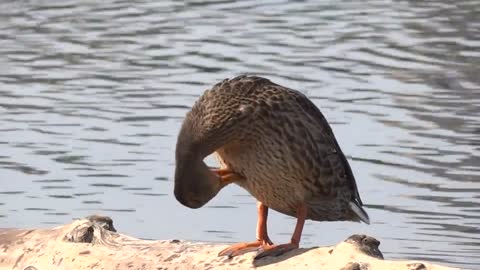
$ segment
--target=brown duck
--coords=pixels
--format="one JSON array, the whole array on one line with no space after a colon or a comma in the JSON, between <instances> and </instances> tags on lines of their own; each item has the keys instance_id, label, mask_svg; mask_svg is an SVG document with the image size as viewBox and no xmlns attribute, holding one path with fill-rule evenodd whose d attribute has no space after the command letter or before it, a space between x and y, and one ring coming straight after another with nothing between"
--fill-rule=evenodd
<instances>
[{"instance_id":1,"label":"brown duck","mask_svg":"<svg viewBox=\"0 0 480 270\"><path fill-rule=\"evenodd\" d=\"M253 242L236 244L220 252L219 255L235 256L256 247L262 250L257 254L256 259L267 256L277 256L293 249L298 248L305 220L328 221L362 221L368 224L369 218L362 205L353 173L335 138L331 128L318 108L301 92L278 85L265 78L254 76L240 76L235 78L223 80L204 93L186 116L180 131L176 147L176 162L174 194L179 202L190 208L199 208L208 202L226 185L234 183L244 188L257 199L258 215L256 234L257 240ZM268 208L297 218L297 223L290 243L278 245L272 243L267 233L267 223ZM222 164L221 169L210 169L202 160L214 151Z\"/></svg>"}]
</instances>

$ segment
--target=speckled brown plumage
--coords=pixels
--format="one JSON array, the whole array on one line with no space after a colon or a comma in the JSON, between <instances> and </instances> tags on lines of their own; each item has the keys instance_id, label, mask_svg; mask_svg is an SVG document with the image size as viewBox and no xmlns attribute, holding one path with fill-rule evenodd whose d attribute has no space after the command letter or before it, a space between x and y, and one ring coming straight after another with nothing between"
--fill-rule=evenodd
<instances>
[{"instance_id":1,"label":"speckled brown plumage","mask_svg":"<svg viewBox=\"0 0 480 270\"><path fill-rule=\"evenodd\" d=\"M285 214L320 221L336 221L345 220L369 222L368 215L363 209L354 176L347 160L341 150L328 123L318 108L303 93L275 84L267 79L255 76L241 76L218 83L202 95L187 115L183 124L177 141L175 183L175 196L182 204L194 208L201 207L218 193L225 184L220 175L215 175L203 162L204 157L214 152L227 172L236 174L227 182L233 182L244 188L260 202L263 210L259 216L259 221L266 222L267 210L271 208ZM265 243L269 242L265 225L257 225L257 238ZM298 242L304 222L300 221L299 227L292 242ZM258 242L252 244L258 246Z\"/></svg>"},{"instance_id":2,"label":"speckled brown plumage","mask_svg":"<svg viewBox=\"0 0 480 270\"><path fill-rule=\"evenodd\" d=\"M291 216L295 216L295 206L300 202L305 202L309 205L308 218L321 221L346 220L359 220L358 216L350 209L349 201L361 206L362 204L351 169L335 138L329 125L317 107L302 93L276 84L264 78L253 76L240 76L230 80L224 80L205 92L195 104L185 120L184 126L192 130L193 135L202 155L208 155L215 150L223 163L235 172L245 177L245 181L237 182L258 200L273 209Z\"/></svg>"}]
</instances>

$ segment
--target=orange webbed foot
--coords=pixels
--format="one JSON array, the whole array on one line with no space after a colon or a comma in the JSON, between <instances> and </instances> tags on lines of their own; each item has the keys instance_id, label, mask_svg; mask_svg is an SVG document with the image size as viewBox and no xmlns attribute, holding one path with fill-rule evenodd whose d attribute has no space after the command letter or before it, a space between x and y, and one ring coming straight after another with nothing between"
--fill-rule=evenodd
<instances>
[{"instance_id":1,"label":"orange webbed foot","mask_svg":"<svg viewBox=\"0 0 480 270\"><path fill-rule=\"evenodd\" d=\"M235 244L219 252L218 256L227 256L230 258L249 252L256 250L259 248L269 246L273 244L269 239L265 240L259 240L252 242Z\"/></svg>"},{"instance_id":2,"label":"orange webbed foot","mask_svg":"<svg viewBox=\"0 0 480 270\"><path fill-rule=\"evenodd\" d=\"M257 260L265 257L270 256L274 257L282 255L292 250L296 249L300 246L299 245L294 243L289 243L285 244L264 246L262 246L262 247L257 254L253 260Z\"/></svg>"},{"instance_id":3,"label":"orange webbed foot","mask_svg":"<svg viewBox=\"0 0 480 270\"><path fill-rule=\"evenodd\" d=\"M244 177L234 172L229 169L224 168L221 168L217 169L211 169L212 172L216 174L220 177L221 183L224 187L225 186L232 183L245 180L244 179Z\"/></svg>"},{"instance_id":4,"label":"orange webbed foot","mask_svg":"<svg viewBox=\"0 0 480 270\"><path fill-rule=\"evenodd\" d=\"M230 169L222 168L210 168L212 172L213 172L219 176L222 176L227 175L233 173Z\"/></svg>"}]
</instances>

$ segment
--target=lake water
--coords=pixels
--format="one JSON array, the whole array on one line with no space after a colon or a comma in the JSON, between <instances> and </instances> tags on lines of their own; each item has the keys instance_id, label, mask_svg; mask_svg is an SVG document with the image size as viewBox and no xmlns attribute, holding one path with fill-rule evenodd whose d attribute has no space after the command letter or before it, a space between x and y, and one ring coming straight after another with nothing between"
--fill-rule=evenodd
<instances>
[{"instance_id":1,"label":"lake water","mask_svg":"<svg viewBox=\"0 0 480 270\"><path fill-rule=\"evenodd\" d=\"M182 206L173 198L174 147L182 119L199 95L217 81L244 73L258 74L307 94L327 117L355 173L361 194L372 221L371 225L346 222L307 222L301 246L333 245L354 233L366 233L379 239L386 259L421 259L458 267L478 269L480 262L480 3L476 1L282 1L104 1L10 1L0 2L0 227L48 227L95 213L110 215L119 231L142 238L235 242L255 239L256 201L239 187L229 186L204 208L193 210ZM271 236L276 243L288 241L296 220L273 212L268 222Z\"/></svg>"}]
</instances>

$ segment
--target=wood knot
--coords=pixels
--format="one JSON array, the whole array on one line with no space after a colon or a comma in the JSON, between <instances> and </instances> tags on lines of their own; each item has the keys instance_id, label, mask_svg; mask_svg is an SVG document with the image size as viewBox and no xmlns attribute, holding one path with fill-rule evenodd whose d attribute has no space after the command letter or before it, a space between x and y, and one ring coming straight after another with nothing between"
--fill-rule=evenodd
<instances>
[{"instance_id":1,"label":"wood knot","mask_svg":"<svg viewBox=\"0 0 480 270\"><path fill-rule=\"evenodd\" d=\"M92 243L94 236L94 228L92 224L86 223L87 224L82 224L76 227L70 232L65 235L64 240L65 241L69 242L82 243Z\"/></svg>"},{"instance_id":2,"label":"wood knot","mask_svg":"<svg viewBox=\"0 0 480 270\"><path fill-rule=\"evenodd\" d=\"M408 269L411 270L425 270L427 269L425 265L422 263L409 263L411 264L407 264Z\"/></svg>"},{"instance_id":3,"label":"wood knot","mask_svg":"<svg viewBox=\"0 0 480 270\"><path fill-rule=\"evenodd\" d=\"M93 223L95 223L104 229L109 231L116 232L117 232L113 225L113 221L110 217L106 216L96 215L91 215L86 217L86 219L87 219Z\"/></svg>"},{"instance_id":4,"label":"wood knot","mask_svg":"<svg viewBox=\"0 0 480 270\"><path fill-rule=\"evenodd\" d=\"M116 232L116 230L113 226L113 222L111 218L106 216L92 215L85 218L84 222L75 227L72 231L68 232L64 237L64 241L71 242L82 243L92 243L100 239L106 238L105 234L108 231L112 232ZM97 236L94 234L97 233Z\"/></svg>"},{"instance_id":5,"label":"wood knot","mask_svg":"<svg viewBox=\"0 0 480 270\"><path fill-rule=\"evenodd\" d=\"M380 241L372 237L365 235L361 235L355 234L346 239L345 242L353 244L363 252L368 255L379 259L383 259L383 255L380 251L379 249Z\"/></svg>"},{"instance_id":6,"label":"wood knot","mask_svg":"<svg viewBox=\"0 0 480 270\"><path fill-rule=\"evenodd\" d=\"M366 263L350 262L349 263L340 269L341 270L369 270L370 268L370 264Z\"/></svg>"}]
</instances>

